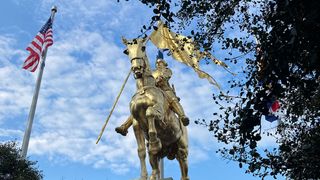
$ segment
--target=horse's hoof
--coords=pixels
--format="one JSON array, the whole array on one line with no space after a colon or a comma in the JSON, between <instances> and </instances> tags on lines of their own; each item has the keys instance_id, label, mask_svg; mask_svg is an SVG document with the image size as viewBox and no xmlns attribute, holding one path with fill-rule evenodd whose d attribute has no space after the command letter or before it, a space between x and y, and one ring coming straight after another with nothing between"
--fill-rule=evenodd
<instances>
[{"instance_id":1,"label":"horse's hoof","mask_svg":"<svg viewBox=\"0 0 320 180\"><path fill-rule=\"evenodd\" d=\"M150 175L150 180L158 180L159 178L158 177L160 176L159 171L153 171L151 177Z\"/></svg>"},{"instance_id":2,"label":"horse's hoof","mask_svg":"<svg viewBox=\"0 0 320 180\"><path fill-rule=\"evenodd\" d=\"M115 130L116 132L124 136L126 136L128 132L126 128L123 126L119 126L121 127L116 127Z\"/></svg>"},{"instance_id":3,"label":"horse's hoof","mask_svg":"<svg viewBox=\"0 0 320 180\"><path fill-rule=\"evenodd\" d=\"M149 152L153 153L151 154L156 154L161 150L162 146L161 141L160 143L160 139L157 138L156 141L150 142L149 143Z\"/></svg>"},{"instance_id":4,"label":"horse's hoof","mask_svg":"<svg viewBox=\"0 0 320 180\"><path fill-rule=\"evenodd\" d=\"M183 178L182 176L181 180L190 180L190 178L189 177L185 177Z\"/></svg>"},{"instance_id":5,"label":"horse's hoof","mask_svg":"<svg viewBox=\"0 0 320 180\"><path fill-rule=\"evenodd\" d=\"M146 176L142 176L137 180L148 180L148 177Z\"/></svg>"}]
</instances>

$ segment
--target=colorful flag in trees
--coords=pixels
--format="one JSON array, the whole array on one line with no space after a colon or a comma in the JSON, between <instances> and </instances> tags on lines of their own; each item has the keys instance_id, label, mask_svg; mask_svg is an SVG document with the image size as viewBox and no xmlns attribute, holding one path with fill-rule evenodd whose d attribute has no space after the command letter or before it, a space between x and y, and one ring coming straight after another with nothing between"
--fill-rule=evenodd
<instances>
[{"instance_id":1,"label":"colorful flag in trees","mask_svg":"<svg viewBox=\"0 0 320 180\"><path fill-rule=\"evenodd\" d=\"M269 114L265 116L265 119L270 122L272 122L278 119L278 117L273 114L280 108L280 104L278 100L275 100L272 102L267 103L267 107L269 108Z\"/></svg>"}]
</instances>

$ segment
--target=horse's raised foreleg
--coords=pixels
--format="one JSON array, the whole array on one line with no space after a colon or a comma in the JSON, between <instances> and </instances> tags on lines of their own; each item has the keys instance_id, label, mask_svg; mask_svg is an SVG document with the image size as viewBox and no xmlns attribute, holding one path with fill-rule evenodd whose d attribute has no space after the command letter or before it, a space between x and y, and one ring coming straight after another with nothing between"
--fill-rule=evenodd
<instances>
[{"instance_id":1,"label":"horse's raised foreleg","mask_svg":"<svg viewBox=\"0 0 320 180\"><path fill-rule=\"evenodd\" d=\"M140 179L138 180L147 180L148 176L147 172L145 159L146 157L146 152L145 141L144 137L143 132L138 123L136 120L133 120L133 126L134 132L136 139L138 147L138 155L140 160L140 164L141 170Z\"/></svg>"},{"instance_id":2,"label":"horse's raised foreleg","mask_svg":"<svg viewBox=\"0 0 320 180\"><path fill-rule=\"evenodd\" d=\"M183 133L181 137L178 141L178 149L176 157L179 163L181 172L181 180L189 180L188 173L188 160L187 162L188 154L188 141L187 132L185 127L182 127L183 131Z\"/></svg>"}]
</instances>

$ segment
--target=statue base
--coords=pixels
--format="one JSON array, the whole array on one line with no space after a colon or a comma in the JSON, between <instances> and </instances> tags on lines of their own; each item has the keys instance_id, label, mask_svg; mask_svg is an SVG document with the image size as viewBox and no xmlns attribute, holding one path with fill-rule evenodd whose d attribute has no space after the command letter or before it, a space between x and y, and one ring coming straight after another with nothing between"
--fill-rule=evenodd
<instances>
[{"instance_id":1,"label":"statue base","mask_svg":"<svg viewBox=\"0 0 320 180\"><path fill-rule=\"evenodd\" d=\"M174 178L170 177L168 178L158 179L161 180L174 180L172 179ZM133 180L140 180L140 178L136 179ZM149 178L148 177L148 179L149 179Z\"/></svg>"}]
</instances>

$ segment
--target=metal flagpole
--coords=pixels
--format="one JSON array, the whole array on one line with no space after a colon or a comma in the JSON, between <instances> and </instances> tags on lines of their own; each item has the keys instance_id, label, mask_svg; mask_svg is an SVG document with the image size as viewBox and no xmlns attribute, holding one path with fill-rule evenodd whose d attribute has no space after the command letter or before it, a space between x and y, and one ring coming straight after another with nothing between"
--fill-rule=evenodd
<instances>
[{"instance_id":1,"label":"metal flagpole","mask_svg":"<svg viewBox=\"0 0 320 180\"><path fill-rule=\"evenodd\" d=\"M45 66L45 62L47 53L47 48L46 48L42 55L42 59L36 83L35 91L33 97L32 102L29 113L28 122L25 132L23 140L21 156L24 158L26 157L29 143L32 127L34 117L37 103L40 88L43 72ZM57 12L57 7L55 6L54 5L51 9L51 17L53 23L55 13Z\"/></svg>"},{"instance_id":2,"label":"metal flagpole","mask_svg":"<svg viewBox=\"0 0 320 180\"><path fill-rule=\"evenodd\" d=\"M173 178L171 177L165 178L164 175L164 158L161 158L159 163L160 169L160 180L173 180Z\"/></svg>"},{"instance_id":3,"label":"metal flagpole","mask_svg":"<svg viewBox=\"0 0 320 180\"><path fill-rule=\"evenodd\" d=\"M164 179L164 160L162 157L160 160L160 179Z\"/></svg>"}]
</instances>

